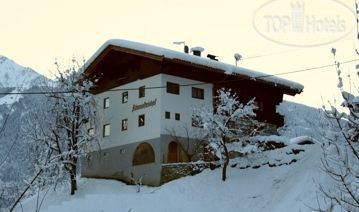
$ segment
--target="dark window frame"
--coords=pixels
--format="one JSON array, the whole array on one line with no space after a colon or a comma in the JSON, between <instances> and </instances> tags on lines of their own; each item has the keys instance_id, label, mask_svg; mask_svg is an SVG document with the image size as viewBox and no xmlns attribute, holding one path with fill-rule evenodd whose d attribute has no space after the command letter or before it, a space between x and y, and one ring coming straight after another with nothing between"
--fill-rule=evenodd
<instances>
[{"instance_id":1,"label":"dark window frame","mask_svg":"<svg viewBox=\"0 0 359 212\"><path fill-rule=\"evenodd\" d=\"M110 107L110 99L111 98L108 97L104 98L103 103L103 108L106 109Z\"/></svg>"},{"instance_id":2,"label":"dark window frame","mask_svg":"<svg viewBox=\"0 0 359 212\"><path fill-rule=\"evenodd\" d=\"M138 127L142 127L145 126L145 114L142 114L138 116ZM141 117L143 117L143 121L141 121Z\"/></svg>"},{"instance_id":3,"label":"dark window frame","mask_svg":"<svg viewBox=\"0 0 359 212\"><path fill-rule=\"evenodd\" d=\"M171 82L167 82L166 85L166 92L171 94L180 95L180 85L176 83Z\"/></svg>"},{"instance_id":4,"label":"dark window frame","mask_svg":"<svg viewBox=\"0 0 359 212\"><path fill-rule=\"evenodd\" d=\"M126 91L122 93L122 103L127 103L128 101L128 91Z\"/></svg>"},{"instance_id":5,"label":"dark window frame","mask_svg":"<svg viewBox=\"0 0 359 212\"><path fill-rule=\"evenodd\" d=\"M142 86L138 88L139 94L139 98L141 98L145 97L145 86Z\"/></svg>"},{"instance_id":6,"label":"dark window frame","mask_svg":"<svg viewBox=\"0 0 359 212\"><path fill-rule=\"evenodd\" d=\"M165 111L165 119L170 119L171 115L169 111Z\"/></svg>"},{"instance_id":7,"label":"dark window frame","mask_svg":"<svg viewBox=\"0 0 359 212\"><path fill-rule=\"evenodd\" d=\"M121 123L121 127L122 131L127 131L128 129L128 119L122 119ZM126 123L126 125L123 124Z\"/></svg>"},{"instance_id":8,"label":"dark window frame","mask_svg":"<svg viewBox=\"0 0 359 212\"><path fill-rule=\"evenodd\" d=\"M180 113L175 113L175 119L176 121L180 121Z\"/></svg>"},{"instance_id":9,"label":"dark window frame","mask_svg":"<svg viewBox=\"0 0 359 212\"><path fill-rule=\"evenodd\" d=\"M111 133L111 125L109 124L104 124L103 127L103 137L109 137ZM109 128L109 132L107 136L106 134L106 129L107 125Z\"/></svg>"},{"instance_id":10,"label":"dark window frame","mask_svg":"<svg viewBox=\"0 0 359 212\"><path fill-rule=\"evenodd\" d=\"M200 99L204 99L204 89L195 87L192 87L192 98Z\"/></svg>"}]
</instances>

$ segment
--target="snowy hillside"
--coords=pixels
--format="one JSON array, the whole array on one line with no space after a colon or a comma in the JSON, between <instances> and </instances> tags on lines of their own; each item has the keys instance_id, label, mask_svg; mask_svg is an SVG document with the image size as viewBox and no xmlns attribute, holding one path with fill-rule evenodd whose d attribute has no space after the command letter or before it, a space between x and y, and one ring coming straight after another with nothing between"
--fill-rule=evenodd
<instances>
[{"instance_id":1,"label":"snowy hillside","mask_svg":"<svg viewBox=\"0 0 359 212\"><path fill-rule=\"evenodd\" d=\"M44 107L44 96L40 95L0 94L0 212L4 207L8 207L11 202L17 196L16 192L26 184L25 179L32 175L34 168L33 162L30 157L29 152L31 153L30 144L26 139L24 135L26 134L23 130L30 118L26 116L31 109ZM39 86L46 78L29 68L25 68L17 64L13 61L0 55L0 93L8 93L25 92L39 90L33 86ZM3 195L4 190L8 191L9 195Z\"/></svg>"},{"instance_id":2,"label":"snowy hillside","mask_svg":"<svg viewBox=\"0 0 359 212\"><path fill-rule=\"evenodd\" d=\"M155 211L161 212L174 211L206 211L210 212L227 211L309 211L308 206L316 207L316 188L313 179L320 179L320 171L318 170L320 154L318 145L313 145L302 155L297 163L273 168L266 166L256 169L251 169L229 168L228 180L224 182L220 181L221 170L217 169L213 171L207 170L198 175L183 178L166 184L158 188L150 187L143 187L140 193L136 193L136 187L127 185L117 181L111 180L81 179L79 184L80 190L74 197L70 197L67 190L52 193L46 196L41 211L55 212L68 211L102 211L106 212L117 211L127 212L132 211L140 212ZM24 211L35 211L36 205L36 197L23 203Z\"/></svg>"},{"instance_id":3,"label":"snowy hillside","mask_svg":"<svg viewBox=\"0 0 359 212\"><path fill-rule=\"evenodd\" d=\"M51 189L40 193L36 196L25 200L22 205L24 211L36 211L36 205L43 200L40 211L101 211L105 212L118 211L131 212L150 211L207 211L211 212L226 211L251 211L255 212L264 211L311 211L310 207L317 208L317 184L328 184L327 178L320 169L321 148L319 139L322 129L326 122L317 109L294 103L285 102L277 109L286 116L286 124L280 132L280 136L262 136L256 138L263 140L274 140L286 144L281 148L231 160L227 181L221 181L221 169L206 170L195 176L190 176L170 182L159 187L142 187L140 192L136 192L136 186L130 186L118 181L93 179L80 179L78 192L72 197L68 195L68 187L63 187L55 191ZM314 144L305 144L297 142L307 138L292 139L299 136L311 136ZM17 211L22 211L19 207Z\"/></svg>"},{"instance_id":4,"label":"snowy hillside","mask_svg":"<svg viewBox=\"0 0 359 212\"><path fill-rule=\"evenodd\" d=\"M319 149L316 145L303 156L302 160L290 166L284 166L272 168L266 166L258 169L248 169L242 170L238 168L229 168L228 179L225 183L220 180L221 173L219 168L214 171L206 170L201 174L191 177L186 177L169 183L157 188L149 187L143 187L140 193L137 193L135 186L129 186L117 181L109 180L82 179L79 184L80 190L72 199L66 192L53 193L46 197L41 211L57 212L64 211L121 211L125 212L130 211L144 212L151 211L206 211L210 212L227 211L307 211L310 209L305 204L313 206L315 197L315 186L312 179L318 177L317 163L312 163L319 160L319 154L315 154ZM35 199L33 199L23 204L25 211L35 211Z\"/></svg>"},{"instance_id":5,"label":"snowy hillside","mask_svg":"<svg viewBox=\"0 0 359 212\"><path fill-rule=\"evenodd\" d=\"M39 74L30 68L24 67L16 63L12 60L0 55L0 93L15 93L27 90L34 86L41 85L47 78ZM0 105L7 104L5 105L10 105L18 101L24 96L20 95L0 95Z\"/></svg>"},{"instance_id":6,"label":"snowy hillside","mask_svg":"<svg viewBox=\"0 0 359 212\"><path fill-rule=\"evenodd\" d=\"M19 65L13 61L5 57L0 55L0 88L9 87L13 88L14 87L19 87L25 89L27 89L36 84L37 80L39 80L43 78L43 76L39 74L30 68L24 67Z\"/></svg>"}]
</instances>

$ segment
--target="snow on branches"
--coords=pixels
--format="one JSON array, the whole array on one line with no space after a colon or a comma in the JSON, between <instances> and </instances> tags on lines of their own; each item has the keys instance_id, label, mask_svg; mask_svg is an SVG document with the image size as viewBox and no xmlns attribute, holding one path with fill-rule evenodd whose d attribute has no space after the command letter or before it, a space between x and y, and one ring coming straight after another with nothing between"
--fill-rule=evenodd
<instances>
[{"instance_id":1,"label":"snow on branches","mask_svg":"<svg viewBox=\"0 0 359 212\"><path fill-rule=\"evenodd\" d=\"M256 109L254 99L245 104L241 103L236 95L231 93L231 90L221 89L217 91L217 95L215 99L215 109L202 106L198 106L194 108L193 118L195 123L197 123L198 127L203 128L206 140L208 140L209 147L220 160L223 167L222 180L226 181L226 171L229 161L229 152L226 144L236 137L242 132L240 125L244 120L253 121L255 116L254 110Z\"/></svg>"},{"instance_id":2,"label":"snow on branches","mask_svg":"<svg viewBox=\"0 0 359 212\"><path fill-rule=\"evenodd\" d=\"M95 110L96 102L92 94L89 92L92 85L92 83L86 79L81 71L77 71L82 67L74 59L71 66L64 68L55 63L58 74L53 84L46 87L47 91L46 97L47 99L45 110L34 110L33 114L32 125L27 129L29 138L33 140L37 143L38 164L38 170L43 172L39 178L48 184L52 184L58 181L70 182L71 186L71 194L74 194L77 189L76 177L79 157L86 153L89 146L95 138L95 135L90 135L87 131L90 124L94 125L96 118Z\"/></svg>"},{"instance_id":3,"label":"snow on branches","mask_svg":"<svg viewBox=\"0 0 359 212\"><path fill-rule=\"evenodd\" d=\"M332 181L332 187L320 185L319 189L325 198L331 202L329 207L346 211L359 211L359 197L358 193L359 187L359 182L358 178L359 174L359 106L359 97L350 92L345 91L343 84L343 80L341 76L341 65L336 59L336 50L332 48L332 53L334 57L336 72L337 72L338 82L337 86L342 95L343 99L342 107L346 108L347 112L341 112L343 110L331 105L329 109L323 107L324 112L329 119L334 121L335 124L341 134L340 136L330 136L326 135L325 139L326 141L323 146L323 151L324 155L322 161L322 168L330 178ZM322 209L318 209L318 211L325 211Z\"/></svg>"}]
</instances>

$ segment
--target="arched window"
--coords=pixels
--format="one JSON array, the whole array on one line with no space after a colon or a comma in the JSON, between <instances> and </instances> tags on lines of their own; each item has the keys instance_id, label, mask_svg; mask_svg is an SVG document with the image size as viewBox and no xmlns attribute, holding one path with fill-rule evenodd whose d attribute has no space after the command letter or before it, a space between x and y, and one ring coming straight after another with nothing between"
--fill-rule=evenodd
<instances>
[{"instance_id":1,"label":"arched window","mask_svg":"<svg viewBox=\"0 0 359 212\"><path fill-rule=\"evenodd\" d=\"M133 158L133 165L139 165L144 164L151 163L155 162L155 156L154 151L152 147L149 143L142 143L138 145L134 153Z\"/></svg>"},{"instance_id":2,"label":"arched window","mask_svg":"<svg viewBox=\"0 0 359 212\"><path fill-rule=\"evenodd\" d=\"M167 163L173 163L184 162L188 162L189 160L188 156L186 153L178 143L174 141L171 141L168 146Z\"/></svg>"}]
</instances>

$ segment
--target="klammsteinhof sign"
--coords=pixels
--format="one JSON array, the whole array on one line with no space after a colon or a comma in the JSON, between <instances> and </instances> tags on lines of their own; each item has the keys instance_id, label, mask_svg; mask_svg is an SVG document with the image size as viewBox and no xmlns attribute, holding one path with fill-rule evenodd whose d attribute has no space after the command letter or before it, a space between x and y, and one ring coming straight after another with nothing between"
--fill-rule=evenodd
<instances>
[{"instance_id":1,"label":"klammsteinhof sign","mask_svg":"<svg viewBox=\"0 0 359 212\"><path fill-rule=\"evenodd\" d=\"M144 103L137 105L133 105L132 112L138 110L154 106L156 105L157 99L156 99L149 101L145 101Z\"/></svg>"}]
</instances>

